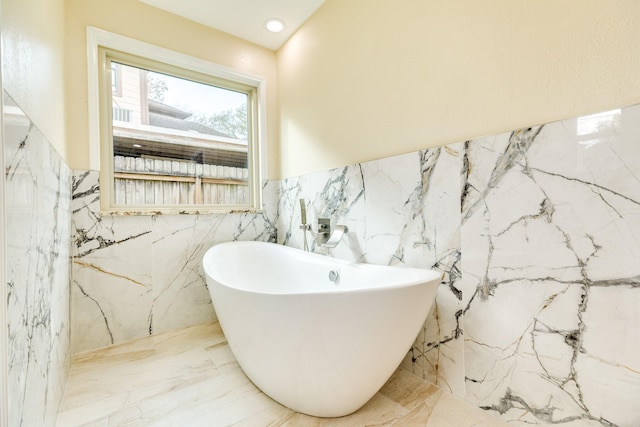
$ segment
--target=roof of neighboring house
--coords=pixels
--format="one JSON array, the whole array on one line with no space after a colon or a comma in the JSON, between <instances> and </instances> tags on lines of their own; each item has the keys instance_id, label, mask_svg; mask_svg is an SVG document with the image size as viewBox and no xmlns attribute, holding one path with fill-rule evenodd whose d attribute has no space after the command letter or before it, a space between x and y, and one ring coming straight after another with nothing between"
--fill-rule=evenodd
<instances>
[{"instance_id":1,"label":"roof of neighboring house","mask_svg":"<svg viewBox=\"0 0 640 427\"><path fill-rule=\"evenodd\" d=\"M152 99L148 98L148 108L150 113L157 113L165 116L174 117L180 119L185 119L191 116L192 114L188 112L181 110L177 108L163 103L157 100Z\"/></svg>"},{"instance_id":2,"label":"roof of neighboring house","mask_svg":"<svg viewBox=\"0 0 640 427\"><path fill-rule=\"evenodd\" d=\"M228 137L232 138L234 137L218 131L203 124L187 120L192 114L150 98L148 101L149 109L149 125L185 131L191 131L209 135Z\"/></svg>"},{"instance_id":3,"label":"roof of neighboring house","mask_svg":"<svg viewBox=\"0 0 640 427\"><path fill-rule=\"evenodd\" d=\"M233 138L225 134L200 123L187 120L192 114L155 100L148 99L149 117L149 125L193 133L192 135L172 136L159 136L158 130L145 130L114 127L113 141L114 145L114 154L131 157L146 156L190 160L202 163L246 168L247 164L247 147L230 142L218 141L207 142L205 146L195 146L191 149L185 150L184 142L190 139L201 141L204 135ZM172 138L181 140L182 144L168 143Z\"/></svg>"}]
</instances>

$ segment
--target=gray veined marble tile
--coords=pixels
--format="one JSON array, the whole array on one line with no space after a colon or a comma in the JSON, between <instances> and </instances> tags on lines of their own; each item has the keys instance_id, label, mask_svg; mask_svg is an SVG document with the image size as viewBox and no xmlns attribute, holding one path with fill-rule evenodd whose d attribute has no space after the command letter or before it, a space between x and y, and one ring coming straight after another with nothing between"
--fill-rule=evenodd
<instances>
[{"instance_id":1,"label":"gray veined marble tile","mask_svg":"<svg viewBox=\"0 0 640 427\"><path fill-rule=\"evenodd\" d=\"M122 217L100 214L98 171L76 172L74 174L73 213L73 230L72 239L74 247L73 274L72 288L74 305L72 340L74 353L102 347L148 334L151 314L152 295L151 270L151 254L148 250L152 243L152 219L148 216L138 216Z\"/></svg>"},{"instance_id":2,"label":"gray veined marble tile","mask_svg":"<svg viewBox=\"0 0 640 427\"><path fill-rule=\"evenodd\" d=\"M153 334L211 321L216 319L202 271L201 260L208 247L221 242L236 240L252 240L275 241L277 210L275 202L265 198L265 210L254 213L194 215L125 216L100 214L99 173L95 171L76 171L74 175L73 196L73 218L74 268L73 290L74 298L73 352L77 353ZM278 186L273 183L265 182L266 195L275 196Z\"/></svg>"},{"instance_id":3,"label":"gray veined marble tile","mask_svg":"<svg viewBox=\"0 0 640 427\"><path fill-rule=\"evenodd\" d=\"M381 263L392 265L399 264L414 267L433 268L443 272L443 281L430 314L403 366L450 391L462 393L464 385L462 370L462 338L463 323L460 314L461 294L458 283L460 278L460 198L462 159L462 144L455 144L363 164L365 179L367 246L367 255Z\"/></svg>"},{"instance_id":4,"label":"gray veined marble tile","mask_svg":"<svg viewBox=\"0 0 640 427\"><path fill-rule=\"evenodd\" d=\"M463 288L465 303L465 334L466 396L480 406L495 411L516 425L563 423L570 425L610 425L631 426L640 421L640 360L627 356L632 352L637 354L638 328L619 327L637 317L626 305L640 303L639 271L640 225L637 166L633 165L633 152L637 150L639 111L636 106L622 111L629 125L617 129L614 135L583 145L576 136L577 119L472 142L466 146L469 169L463 208L462 248L464 257Z\"/></svg>"},{"instance_id":5,"label":"gray veined marble tile","mask_svg":"<svg viewBox=\"0 0 640 427\"><path fill-rule=\"evenodd\" d=\"M283 244L301 249L304 247L304 232L300 229L301 219L299 199L304 199L306 204L307 223L311 225L311 230L307 231L307 242L310 249L315 252L326 255L330 254L340 258L356 261L363 261L365 256L363 246L364 226L364 192L362 172L360 165L356 165L308 175L301 177L284 179L281 183L278 219L278 242ZM340 244L334 249L323 248L316 244L317 218L327 218L331 220L332 226L338 224L347 226L349 230Z\"/></svg>"},{"instance_id":6,"label":"gray veined marble tile","mask_svg":"<svg viewBox=\"0 0 640 427\"><path fill-rule=\"evenodd\" d=\"M200 266L202 257L208 248L217 243L214 238L224 221L224 217L183 216L179 218L168 218L161 216L154 219L154 237L152 252L165 255L152 258L153 280L153 300L151 328L154 333L169 331L179 327L216 320L215 314L211 308L211 300L205 284L204 274Z\"/></svg>"},{"instance_id":7,"label":"gray veined marble tile","mask_svg":"<svg viewBox=\"0 0 640 427\"><path fill-rule=\"evenodd\" d=\"M419 228L424 229L423 200L424 191L421 180L420 169L421 153L411 153L405 155L364 163L362 167L365 185L366 238L367 262L386 265L406 264L411 261L404 258L412 256L411 250L406 253L407 246L414 247L415 241L421 238ZM418 248L420 253L427 244L423 240ZM418 260L422 265L426 264L426 259Z\"/></svg>"},{"instance_id":8,"label":"gray veined marble tile","mask_svg":"<svg viewBox=\"0 0 640 427\"><path fill-rule=\"evenodd\" d=\"M68 237L70 233L70 170L47 140L9 96L4 93L5 198L6 220L6 257L8 296L7 303L8 329L8 374L9 425L54 425L69 367L69 250Z\"/></svg>"}]
</instances>

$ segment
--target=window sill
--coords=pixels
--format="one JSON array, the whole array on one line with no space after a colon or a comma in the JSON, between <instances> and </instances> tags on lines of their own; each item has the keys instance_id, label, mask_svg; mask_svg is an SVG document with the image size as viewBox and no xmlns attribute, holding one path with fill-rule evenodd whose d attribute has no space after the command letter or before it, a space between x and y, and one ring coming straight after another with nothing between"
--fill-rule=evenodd
<instances>
[{"instance_id":1,"label":"window sill","mask_svg":"<svg viewBox=\"0 0 640 427\"><path fill-rule=\"evenodd\" d=\"M100 216L139 216L194 215L217 215L240 214L258 214L265 211L262 209L257 209L248 207L244 208L212 208L208 207L204 208L189 208L185 207L175 208L159 208L139 209L129 207L122 209L104 210L100 209Z\"/></svg>"}]
</instances>

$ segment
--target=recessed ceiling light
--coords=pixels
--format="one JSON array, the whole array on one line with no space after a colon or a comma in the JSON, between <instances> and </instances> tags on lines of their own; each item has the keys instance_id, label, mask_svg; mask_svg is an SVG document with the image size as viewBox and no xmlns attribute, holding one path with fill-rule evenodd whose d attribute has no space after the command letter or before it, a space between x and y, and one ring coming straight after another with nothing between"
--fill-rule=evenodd
<instances>
[{"instance_id":1,"label":"recessed ceiling light","mask_svg":"<svg viewBox=\"0 0 640 427\"><path fill-rule=\"evenodd\" d=\"M132 146L135 148L140 148L143 146L139 144L133 144Z\"/></svg>"},{"instance_id":2,"label":"recessed ceiling light","mask_svg":"<svg viewBox=\"0 0 640 427\"><path fill-rule=\"evenodd\" d=\"M264 22L265 27L268 31L276 33L280 32L284 29L285 25L284 21L281 20L277 18L272 18Z\"/></svg>"}]
</instances>

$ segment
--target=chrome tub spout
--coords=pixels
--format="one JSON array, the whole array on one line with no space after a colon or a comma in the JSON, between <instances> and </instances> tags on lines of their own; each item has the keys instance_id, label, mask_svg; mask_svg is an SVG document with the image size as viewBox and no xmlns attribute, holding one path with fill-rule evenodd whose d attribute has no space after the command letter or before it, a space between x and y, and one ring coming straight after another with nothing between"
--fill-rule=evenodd
<instances>
[{"instance_id":1,"label":"chrome tub spout","mask_svg":"<svg viewBox=\"0 0 640 427\"><path fill-rule=\"evenodd\" d=\"M344 225L336 225L331 231L329 226L325 224L324 228L319 226L318 239L318 244L323 247L328 248L335 248L342 239L344 235L348 232L348 227Z\"/></svg>"}]
</instances>

